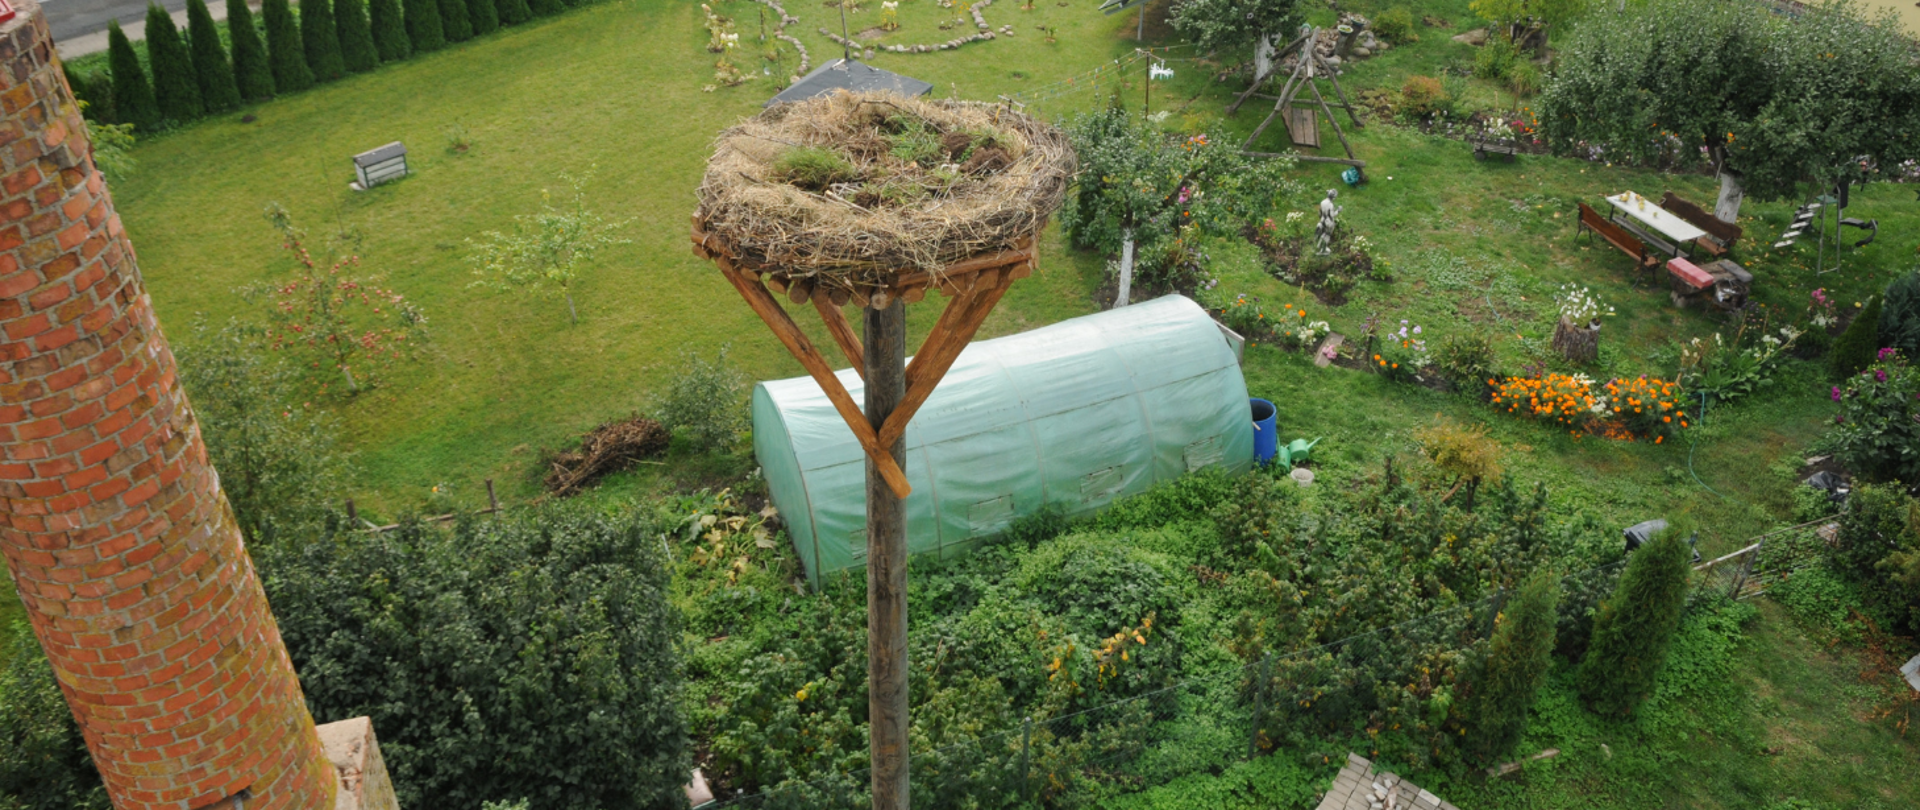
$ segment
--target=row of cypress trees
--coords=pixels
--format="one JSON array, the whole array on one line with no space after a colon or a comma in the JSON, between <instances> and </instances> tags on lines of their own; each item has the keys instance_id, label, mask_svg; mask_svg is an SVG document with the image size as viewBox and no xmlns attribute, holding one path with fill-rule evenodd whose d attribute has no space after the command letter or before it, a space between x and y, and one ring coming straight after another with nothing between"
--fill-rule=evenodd
<instances>
[{"instance_id":1,"label":"row of cypress trees","mask_svg":"<svg viewBox=\"0 0 1920 810\"><path fill-rule=\"evenodd\" d=\"M151 80L117 21L109 22L108 80L95 87L69 70L68 79L77 95L89 102L89 116L106 122L131 123L143 133L238 108L244 103L304 90L312 86L490 33L501 27L556 13L575 3L561 0L455 0L301 0L297 16L287 0L264 0L260 13L264 36L245 0L227 0L231 58L204 0L188 0L188 27L184 36L161 5L150 2L146 22L146 44Z\"/></svg>"}]
</instances>

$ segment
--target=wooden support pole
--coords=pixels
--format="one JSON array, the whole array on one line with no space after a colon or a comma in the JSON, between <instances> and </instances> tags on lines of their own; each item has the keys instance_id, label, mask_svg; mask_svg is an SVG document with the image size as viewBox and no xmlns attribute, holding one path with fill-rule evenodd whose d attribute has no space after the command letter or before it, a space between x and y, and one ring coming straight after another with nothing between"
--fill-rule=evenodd
<instances>
[{"instance_id":1,"label":"wooden support pole","mask_svg":"<svg viewBox=\"0 0 1920 810\"><path fill-rule=\"evenodd\" d=\"M1287 158L1307 162L1313 162L1332 163L1363 168L1367 165L1365 161L1361 160L1288 153L1264 152L1249 151L1243 150L1241 154L1252 157Z\"/></svg>"},{"instance_id":2,"label":"wooden support pole","mask_svg":"<svg viewBox=\"0 0 1920 810\"><path fill-rule=\"evenodd\" d=\"M869 625L869 707L872 810L905 810L909 807L908 738L907 594L904 495L891 486L880 468L880 459L870 455L866 467L868 621ZM904 304L897 297L886 308L863 308L865 329L864 360L868 371L865 388L865 412L871 432L878 433L903 402L906 392ZM887 458L898 469L904 458L904 439L898 436L882 446Z\"/></svg>"},{"instance_id":3,"label":"wooden support pole","mask_svg":"<svg viewBox=\"0 0 1920 810\"><path fill-rule=\"evenodd\" d=\"M837 304L827 295L817 291L811 299L831 335L853 368L864 380L867 376L864 359L864 351L861 342Z\"/></svg>"},{"instance_id":4,"label":"wooden support pole","mask_svg":"<svg viewBox=\"0 0 1920 810\"><path fill-rule=\"evenodd\" d=\"M1343 89L1337 79L1337 71L1329 70L1327 75L1340 101L1340 107L1348 112L1356 130L1364 129L1364 123L1359 118L1355 109L1345 95Z\"/></svg>"},{"instance_id":5,"label":"wooden support pole","mask_svg":"<svg viewBox=\"0 0 1920 810\"><path fill-rule=\"evenodd\" d=\"M981 272L973 289L964 297L957 297L951 302L906 373L907 389L899 408L890 415L879 432L879 441L882 446L901 439L911 418L930 395L1016 277L1011 267L990 278L988 272Z\"/></svg>"},{"instance_id":6,"label":"wooden support pole","mask_svg":"<svg viewBox=\"0 0 1920 810\"><path fill-rule=\"evenodd\" d=\"M500 510L499 502L495 490L494 479L488 478L485 483L489 501L489 512L497 514Z\"/></svg>"},{"instance_id":7,"label":"wooden support pole","mask_svg":"<svg viewBox=\"0 0 1920 810\"><path fill-rule=\"evenodd\" d=\"M1326 102L1315 83L1309 80L1307 86L1313 93L1328 121L1332 126L1349 159L1357 159L1333 113L1328 107Z\"/></svg>"},{"instance_id":8,"label":"wooden support pole","mask_svg":"<svg viewBox=\"0 0 1920 810\"><path fill-rule=\"evenodd\" d=\"M1247 91L1243 92L1226 110L1227 115L1231 115L1272 75L1273 69L1278 67L1280 63L1295 50L1301 48L1307 39L1307 34L1298 37L1272 57L1271 66L1268 73L1257 75Z\"/></svg>"}]
</instances>

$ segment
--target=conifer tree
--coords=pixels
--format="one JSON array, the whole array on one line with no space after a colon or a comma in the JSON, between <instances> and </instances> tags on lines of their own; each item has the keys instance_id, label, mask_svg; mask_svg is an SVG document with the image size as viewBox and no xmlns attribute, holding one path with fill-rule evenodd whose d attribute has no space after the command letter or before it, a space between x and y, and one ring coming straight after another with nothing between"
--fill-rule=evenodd
<instances>
[{"instance_id":1,"label":"conifer tree","mask_svg":"<svg viewBox=\"0 0 1920 810\"><path fill-rule=\"evenodd\" d=\"M367 14L367 9L364 0L337 0L334 10L340 49L345 68L351 72L364 72L378 66L379 59Z\"/></svg>"},{"instance_id":2,"label":"conifer tree","mask_svg":"<svg viewBox=\"0 0 1920 810\"><path fill-rule=\"evenodd\" d=\"M1498 618L1467 719L1468 731L1463 743L1469 756L1485 766L1510 752L1522 736L1530 708L1550 666L1555 642L1556 611L1560 594L1557 576L1542 570L1528 580Z\"/></svg>"},{"instance_id":3,"label":"conifer tree","mask_svg":"<svg viewBox=\"0 0 1920 810\"><path fill-rule=\"evenodd\" d=\"M1684 539L1691 534L1691 528L1676 521L1665 531L1634 552L1613 594L1602 605L1594 625L1592 641L1576 677L1579 690L1596 713L1626 715L1654 691L1655 681L1680 622L1685 604L1690 573L1690 550Z\"/></svg>"},{"instance_id":4,"label":"conifer tree","mask_svg":"<svg viewBox=\"0 0 1920 810\"><path fill-rule=\"evenodd\" d=\"M474 36L483 36L491 33L498 29L499 25L496 6L493 0L467 0L468 15Z\"/></svg>"},{"instance_id":5,"label":"conifer tree","mask_svg":"<svg viewBox=\"0 0 1920 810\"><path fill-rule=\"evenodd\" d=\"M373 39L380 61L384 63L405 60L412 54L412 46L399 0L370 0L369 17Z\"/></svg>"},{"instance_id":6,"label":"conifer tree","mask_svg":"<svg viewBox=\"0 0 1920 810\"><path fill-rule=\"evenodd\" d=\"M446 43L440 13L439 0L404 0L404 11L407 30L413 51L417 53L425 53L435 51L444 47Z\"/></svg>"},{"instance_id":7,"label":"conifer tree","mask_svg":"<svg viewBox=\"0 0 1920 810\"><path fill-rule=\"evenodd\" d=\"M1882 318L1882 307L1881 296L1871 296L1857 311L1854 319L1833 345L1830 360L1834 377L1842 379L1861 372L1874 362L1880 345L1880 322Z\"/></svg>"},{"instance_id":8,"label":"conifer tree","mask_svg":"<svg viewBox=\"0 0 1920 810\"><path fill-rule=\"evenodd\" d=\"M204 113L204 106L195 76L192 60L169 13L157 3L149 2L146 23L146 44L153 75L153 91L162 118L182 123L196 119Z\"/></svg>"},{"instance_id":9,"label":"conifer tree","mask_svg":"<svg viewBox=\"0 0 1920 810\"><path fill-rule=\"evenodd\" d=\"M235 82L242 98L251 101L269 98L274 94L275 88L266 48L261 39L250 8L245 0L227 0L229 32L232 43L232 57Z\"/></svg>"},{"instance_id":10,"label":"conifer tree","mask_svg":"<svg viewBox=\"0 0 1920 810\"><path fill-rule=\"evenodd\" d=\"M140 132L151 132L159 128L160 120L159 108L151 88L145 76L133 47L116 20L109 20L109 60L115 116L120 123L132 123Z\"/></svg>"},{"instance_id":11,"label":"conifer tree","mask_svg":"<svg viewBox=\"0 0 1920 810\"><path fill-rule=\"evenodd\" d=\"M105 123L112 123L108 113L109 105L103 105L95 87L85 76L76 72L68 62L62 62L62 72L74 97L83 104L83 114L87 120Z\"/></svg>"},{"instance_id":12,"label":"conifer tree","mask_svg":"<svg viewBox=\"0 0 1920 810\"><path fill-rule=\"evenodd\" d=\"M530 9L534 17L543 17L552 15L563 11L565 7L561 0L530 0Z\"/></svg>"},{"instance_id":13,"label":"conifer tree","mask_svg":"<svg viewBox=\"0 0 1920 810\"><path fill-rule=\"evenodd\" d=\"M448 43L465 41L472 38L473 32L468 14L466 0L440 0L440 5L443 33Z\"/></svg>"},{"instance_id":14,"label":"conifer tree","mask_svg":"<svg viewBox=\"0 0 1920 810\"><path fill-rule=\"evenodd\" d=\"M317 82L333 81L344 76L346 71L333 13L331 0L302 0L299 4L300 28L308 65Z\"/></svg>"},{"instance_id":15,"label":"conifer tree","mask_svg":"<svg viewBox=\"0 0 1920 810\"><path fill-rule=\"evenodd\" d=\"M510 25L519 24L531 19L532 14L528 4L528 0L496 0L497 15L502 25Z\"/></svg>"},{"instance_id":16,"label":"conifer tree","mask_svg":"<svg viewBox=\"0 0 1920 810\"><path fill-rule=\"evenodd\" d=\"M242 102L225 48L221 43L217 27L204 0L188 0L189 42L192 63L203 102L208 112L220 112L237 108Z\"/></svg>"},{"instance_id":17,"label":"conifer tree","mask_svg":"<svg viewBox=\"0 0 1920 810\"><path fill-rule=\"evenodd\" d=\"M314 85L314 76L307 62L299 29L287 0L263 0L262 13L267 35L266 42L270 58L271 72L277 91L284 94L302 91Z\"/></svg>"}]
</instances>

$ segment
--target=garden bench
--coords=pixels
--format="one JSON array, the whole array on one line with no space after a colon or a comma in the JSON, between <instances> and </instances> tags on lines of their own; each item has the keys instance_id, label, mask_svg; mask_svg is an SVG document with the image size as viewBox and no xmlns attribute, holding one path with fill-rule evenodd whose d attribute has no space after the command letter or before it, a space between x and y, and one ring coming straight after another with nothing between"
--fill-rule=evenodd
<instances>
[{"instance_id":1,"label":"garden bench","mask_svg":"<svg viewBox=\"0 0 1920 810\"><path fill-rule=\"evenodd\" d=\"M1707 236L1694 243L1715 257L1725 256L1743 235L1740 226L1722 221L1696 204L1679 197L1667 190L1659 206L1675 214L1685 221L1707 232Z\"/></svg>"},{"instance_id":2,"label":"garden bench","mask_svg":"<svg viewBox=\"0 0 1920 810\"><path fill-rule=\"evenodd\" d=\"M1577 232L1581 230L1596 234L1635 259L1638 269L1650 270L1660 264L1660 258L1648 252L1645 243L1620 226L1602 216L1594 209L1584 203L1578 203L1579 217Z\"/></svg>"},{"instance_id":3,"label":"garden bench","mask_svg":"<svg viewBox=\"0 0 1920 810\"><path fill-rule=\"evenodd\" d=\"M1494 139L1469 136L1467 140L1472 147L1473 156L1477 160L1484 160L1488 154L1501 155L1508 161L1514 160L1519 150L1517 142L1511 139Z\"/></svg>"}]
</instances>

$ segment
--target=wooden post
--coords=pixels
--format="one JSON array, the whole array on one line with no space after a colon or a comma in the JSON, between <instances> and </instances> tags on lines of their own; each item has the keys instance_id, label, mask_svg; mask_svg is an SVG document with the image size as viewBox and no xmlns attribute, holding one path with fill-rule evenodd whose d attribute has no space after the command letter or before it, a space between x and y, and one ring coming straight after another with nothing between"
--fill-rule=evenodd
<instances>
[{"instance_id":1,"label":"wooden post","mask_svg":"<svg viewBox=\"0 0 1920 810\"><path fill-rule=\"evenodd\" d=\"M906 570L907 564L904 501L888 483L872 458L866 461L870 753L872 810L907 810L909 804ZM885 308L864 308L865 416L877 435L906 396L904 304L896 297ZM904 459L904 429L882 448L900 468Z\"/></svg>"},{"instance_id":2,"label":"wooden post","mask_svg":"<svg viewBox=\"0 0 1920 810\"><path fill-rule=\"evenodd\" d=\"M490 505L488 512L497 514L500 508L497 498L493 478L485 479L485 483Z\"/></svg>"}]
</instances>

